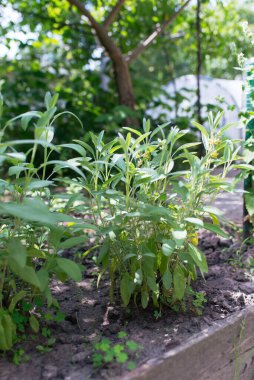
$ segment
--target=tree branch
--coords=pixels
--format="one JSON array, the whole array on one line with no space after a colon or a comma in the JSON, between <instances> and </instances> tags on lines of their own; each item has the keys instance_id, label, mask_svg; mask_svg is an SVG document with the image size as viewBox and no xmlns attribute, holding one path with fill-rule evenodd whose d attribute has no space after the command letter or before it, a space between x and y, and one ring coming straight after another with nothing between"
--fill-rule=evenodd
<instances>
[{"instance_id":1,"label":"tree branch","mask_svg":"<svg viewBox=\"0 0 254 380\"><path fill-rule=\"evenodd\" d=\"M78 0L68 0L69 3L77 8L80 12L83 15L88 19L98 38L101 44L106 50L113 61L115 63L116 59L120 59L124 60L124 58L120 50L116 45L113 40L109 35L106 28L102 25L99 24L85 6Z\"/></svg>"},{"instance_id":2,"label":"tree branch","mask_svg":"<svg viewBox=\"0 0 254 380\"><path fill-rule=\"evenodd\" d=\"M118 0L118 1L111 11L107 17L104 22L104 26L107 30L109 27L112 23L116 17L124 3L125 3L125 0Z\"/></svg>"},{"instance_id":3,"label":"tree branch","mask_svg":"<svg viewBox=\"0 0 254 380\"><path fill-rule=\"evenodd\" d=\"M126 60L128 64L130 63L140 55L160 34L164 32L164 31L176 18L186 7L190 2L192 0L187 0L170 18L163 23L159 25L157 25L153 32L136 47L133 51L128 53L126 57Z\"/></svg>"},{"instance_id":4,"label":"tree branch","mask_svg":"<svg viewBox=\"0 0 254 380\"><path fill-rule=\"evenodd\" d=\"M87 18L90 22L90 23L95 30L99 25L92 15L86 8L79 0L68 0L69 3L77 8L80 12L82 14L87 17Z\"/></svg>"}]
</instances>

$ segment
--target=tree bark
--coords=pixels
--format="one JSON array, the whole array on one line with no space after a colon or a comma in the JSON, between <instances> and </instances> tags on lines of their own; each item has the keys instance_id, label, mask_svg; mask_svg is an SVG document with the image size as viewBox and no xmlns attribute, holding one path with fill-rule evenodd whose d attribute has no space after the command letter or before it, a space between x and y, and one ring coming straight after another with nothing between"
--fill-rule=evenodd
<instances>
[{"instance_id":1,"label":"tree bark","mask_svg":"<svg viewBox=\"0 0 254 380\"><path fill-rule=\"evenodd\" d=\"M124 56L121 51L110 36L107 30L107 26L111 23L108 21L105 26L100 24L96 21L92 15L86 8L79 0L68 0L70 4L77 7L82 14L86 16L89 20L91 25L95 32L101 44L107 52L113 64L114 75L119 101L120 104L129 107L133 112L135 109L135 99L129 69L126 61ZM139 122L137 118L127 116L125 121L127 125L138 126ZM123 1L119 1L119 5L124 3ZM111 16L110 21L113 20ZM114 18L116 13L114 12ZM120 5L119 8L120 11Z\"/></svg>"},{"instance_id":2,"label":"tree bark","mask_svg":"<svg viewBox=\"0 0 254 380\"><path fill-rule=\"evenodd\" d=\"M124 4L126 0L118 0L115 6L109 14L103 24L99 24L95 19L91 13L80 0L67 0L71 5L76 7L89 21L91 26L95 32L101 44L107 52L113 64L114 76L120 104L128 107L134 111L135 109L135 99L128 63L131 63L147 47L169 26L190 2L192 0L186 0L185 2L170 18L160 25L158 25L150 36L139 44L133 52L131 52L125 57L108 32L108 28L114 20L121 8ZM126 124L136 126L139 124L138 120L131 117L126 117Z\"/></svg>"},{"instance_id":3,"label":"tree bark","mask_svg":"<svg viewBox=\"0 0 254 380\"><path fill-rule=\"evenodd\" d=\"M128 107L132 110L135 110L135 99L129 69L126 61L122 55L118 55L120 56L115 57L113 61L114 76L118 92L119 103ZM126 117L126 124L136 126L139 124L137 119L130 117Z\"/></svg>"}]
</instances>

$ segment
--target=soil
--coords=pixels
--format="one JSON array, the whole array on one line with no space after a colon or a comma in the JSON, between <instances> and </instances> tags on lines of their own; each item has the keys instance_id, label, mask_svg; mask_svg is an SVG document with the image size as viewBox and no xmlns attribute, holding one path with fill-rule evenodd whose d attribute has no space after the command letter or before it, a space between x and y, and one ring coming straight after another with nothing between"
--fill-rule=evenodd
<instances>
[{"instance_id":1,"label":"soil","mask_svg":"<svg viewBox=\"0 0 254 380\"><path fill-rule=\"evenodd\" d=\"M191 306L187 311L178 313L168 308L164 308L161 315L156 315L152 309L142 310L133 305L127 309L123 308L118 300L115 305L110 305L107 279L102 280L100 287L96 286L96 269L91 259L86 260L86 268L83 281L78 284L71 283L63 284L57 282L52 284L53 293L61 304L61 308L65 315L65 320L57 323L52 321L47 323L56 341L51 352L41 353L36 350L37 344L46 344L46 339L38 335L35 341L28 337L28 341L19 345L29 357L28 362L23 362L18 366L11 362L11 354L0 357L0 380L57 380L116 379L128 372L126 364L119 364L114 361L98 369L93 367L93 355L95 342L100 341L102 337L107 337L113 343L119 343L118 332L125 331L129 340L135 341L139 347L137 352L130 355L132 361L139 365L154 357L158 357L163 353L175 347L188 339L194 334L246 307L254 304L254 285L252 271L248 268L249 258L253 257L254 247L239 244L236 238L229 240L216 237L210 233L205 232L200 235L200 247L206 254L209 267L209 272L204 279L200 277L193 287L194 291L203 292L207 301L200 317ZM66 257L73 256L74 252L68 251Z\"/></svg>"}]
</instances>

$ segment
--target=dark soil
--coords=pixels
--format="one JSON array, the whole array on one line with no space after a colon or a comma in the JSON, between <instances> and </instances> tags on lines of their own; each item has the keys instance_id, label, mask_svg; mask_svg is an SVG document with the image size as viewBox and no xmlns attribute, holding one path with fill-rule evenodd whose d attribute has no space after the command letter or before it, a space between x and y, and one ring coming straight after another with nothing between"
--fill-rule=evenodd
<instances>
[{"instance_id":1,"label":"dark soil","mask_svg":"<svg viewBox=\"0 0 254 380\"><path fill-rule=\"evenodd\" d=\"M29 362L23 362L18 366L12 363L10 354L0 358L0 380L57 380L116 379L127 372L126 364L121 365L113 361L99 369L94 368L92 356L94 351L94 343L104 337L109 338L112 343L118 343L119 339L117 335L119 331L125 331L129 340L133 340L139 345L138 354L131 354L131 360L139 365L154 357L156 357L187 340L193 335L249 305L254 304L254 285L252 273L248 263L249 258L253 256L254 248L236 243L235 239L229 240L220 239L206 232L201 236L200 243L201 249L206 252L209 266L209 272L204 279L200 278L193 286L195 291L204 292L207 302L200 317L192 306L185 312L178 313L167 308L162 309L162 315L155 315L153 309L142 310L134 306L124 309L119 302L114 305L109 304L108 284L106 280L102 281L98 290L96 285L97 275L92 260L88 260L85 264L84 280L78 284L71 283L67 284L56 283L52 285L54 294L61 304L62 310L66 317L64 322L47 322L56 341L51 352L41 354L35 349L38 344L45 344L46 339L38 336L35 342L31 339L20 345L29 357ZM69 256L73 253L68 251Z\"/></svg>"}]
</instances>

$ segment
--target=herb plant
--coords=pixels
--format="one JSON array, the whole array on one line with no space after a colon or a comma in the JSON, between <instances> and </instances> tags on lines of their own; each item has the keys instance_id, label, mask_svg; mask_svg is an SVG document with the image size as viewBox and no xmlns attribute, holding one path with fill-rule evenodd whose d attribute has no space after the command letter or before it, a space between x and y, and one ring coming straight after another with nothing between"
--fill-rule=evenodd
<instances>
[{"instance_id":1,"label":"herb plant","mask_svg":"<svg viewBox=\"0 0 254 380\"><path fill-rule=\"evenodd\" d=\"M205 155L199 158L195 150L200 143L190 143L181 145L181 139L188 131L176 127L170 128L165 124L152 130L148 120L143 122L143 132L130 128L124 128L125 134L120 134L112 141L106 144L103 140L103 131L97 136L91 133L91 143L74 141L85 150L76 160L85 173L79 182L86 191L89 201L77 207L76 211L90 214L99 227L98 244L101 244L97 262L102 268L98 281L105 271L109 270L110 282L110 294L113 301L115 292L119 290L124 306L128 305L131 299L146 308L151 300L155 308L164 303L171 305L182 300L190 283L197 278L197 268L202 274L208 271L205 255L198 248L198 231L203 228L224 237L228 236L219 226L220 211L210 205L220 191L232 191L232 185L226 178L227 173L234 167L233 163L237 158L239 148L235 149L233 142L222 135L230 125L220 126L221 112L214 117L210 112L208 129L194 121L193 125L201 132ZM222 169L216 172L217 167Z\"/></svg>"},{"instance_id":2,"label":"herb plant","mask_svg":"<svg viewBox=\"0 0 254 380\"><path fill-rule=\"evenodd\" d=\"M51 277L56 276L61 282L69 278L77 281L81 281L81 267L72 261L61 257L59 253L66 247L70 247L85 240L84 235L73 240L69 235L71 230L73 234L83 227L77 226L77 220L67 215L63 212L58 212L54 206L54 196L51 191L54 184L54 174L57 169L58 161L49 159L53 153L57 154L60 150L52 142L54 135L54 120L61 115L56 114L57 95L51 96L48 92L45 97L46 112L28 112L9 121L5 125L1 125L0 134L0 168L3 172L8 167L8 176L6 180L0 180L0 280L0 350L10 350L17 338L17 333L22 333L29 324L33 331L38 332L40 327L38 318L45 299L49 308L54 305L58 308L58 303L53 298L49 286ZM34 119L34 138L26 140L5 141L5 132L7 128L21 122L21 126L25 131L29 126ZM3 101L1 96L0 109L0 116L2 115ZM37 154L44 159L40 163ZM53 168L49 174L47 169L49 166ZM39 162L37 167L35 162ZM68 161L64 164L68 166Z\"/></svg>"}]
</instances>

